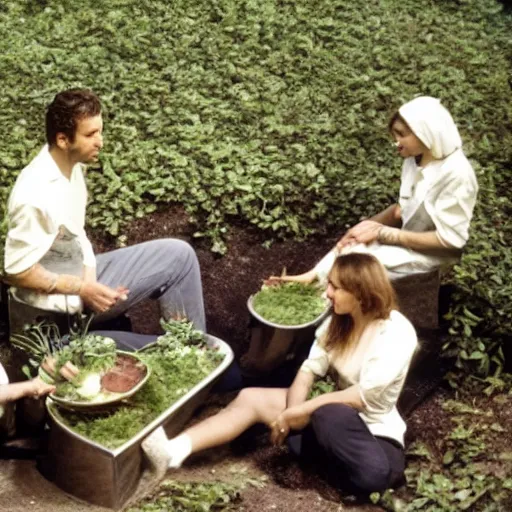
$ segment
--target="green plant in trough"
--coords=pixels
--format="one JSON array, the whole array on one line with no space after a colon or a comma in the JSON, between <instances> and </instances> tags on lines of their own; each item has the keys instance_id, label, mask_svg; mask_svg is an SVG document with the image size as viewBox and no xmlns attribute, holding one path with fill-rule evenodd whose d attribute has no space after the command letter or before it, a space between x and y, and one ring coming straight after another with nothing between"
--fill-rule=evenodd
<instances>
[{"instance_id":1,"label":"green plant in trough","mask_svg":"<svg viewBox=\"0 0 512 512\"><path fill-rule=\"evenodd\" d=\"M325 311L327 307L327 303L325 299L321 297L322 289L315 285L307 285L300 283L285 283L278 286L264 286L259 292L254 295L252 302L253 308L260 316L269 321L281 325L289 326L306 324L314 320Z\"/></svg>"},{"instance_id":2,"label":"green plant in trough","mask_svg":"<svg viewBox=\"0 0 512 512\"><path fill-rule=\"evenodd\" d=\"M163 324L169 326L169 331L159 337L156 343L145 350L139 351L138 355L151 369L151 374L145 385L132 397L122 405L104 414L92 415L59 410L59 418L79 434L108 448L112 449L122 445L146 426L213 371L221 361L223 356L205 344L203 334L191 327L192 323L182 320ZM183 337L188 332L189 338ZM201 342L197 343L200 336Z\"/></svg>"}]
</instances>

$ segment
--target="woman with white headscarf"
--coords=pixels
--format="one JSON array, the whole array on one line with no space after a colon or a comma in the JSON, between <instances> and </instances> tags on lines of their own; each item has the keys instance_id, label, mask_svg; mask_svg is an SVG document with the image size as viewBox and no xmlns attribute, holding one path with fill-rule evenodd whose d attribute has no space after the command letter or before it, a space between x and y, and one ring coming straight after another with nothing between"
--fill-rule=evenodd
<instances>
[{"instance_id":1,"label":"woman with white headscarf","mask_svg":"<svg viewBox=\"0 0 512 512\"><path fill-rule=\"evenodd\" d=\"M443 265L454 263L460 256L461 251L468 239L470 223L477 196L478 186L472 167L462 150L462 142L457 128L449 112L436 98L423 96L406 103L392 116L389 127L399 154L404 158L399 201L370 219L362 221L347 231L335 248L310 271L297 276L271 277L271 281L295 281L310 282L316 278L324 282L337 255L349 252L364 252L374 254L388 270L391 279L407 274L426 272Z\"/></svg>"}]
</instances>

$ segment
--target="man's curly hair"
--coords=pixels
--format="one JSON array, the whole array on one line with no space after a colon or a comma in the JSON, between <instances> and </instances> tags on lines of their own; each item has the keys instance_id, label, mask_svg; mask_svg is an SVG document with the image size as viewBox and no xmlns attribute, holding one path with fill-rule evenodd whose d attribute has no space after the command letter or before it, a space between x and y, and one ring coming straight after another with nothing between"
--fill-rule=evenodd
<instances>
[{"instance_id":1,"label":"man's curly hair","mask_svg":"<svg viewBox=\"0 0 512 512\"><path fill-rule=\"evenodd\" d=\"M101 113L101 105L99 99L91 90L85 89L71 89L58 93L48 107L46 113L46 138L49 145L52 146L56 144L56 138L58 133L64 133L72 143L74 140L78 121L85 118L97 116Z\"/></svg>"}]
</instances>

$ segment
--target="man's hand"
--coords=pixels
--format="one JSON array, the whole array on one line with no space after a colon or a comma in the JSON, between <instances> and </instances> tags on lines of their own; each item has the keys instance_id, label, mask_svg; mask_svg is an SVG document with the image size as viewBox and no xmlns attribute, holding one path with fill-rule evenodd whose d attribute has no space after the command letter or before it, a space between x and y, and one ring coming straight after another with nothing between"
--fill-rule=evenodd
<instances>
[{"instance_id":1,"label":"man's hand","mask_svg":"<svg viewBox=\"0 0 512 512\"><path fill-rule=\"evenodd\" d=\"M309 424L311 415L305 409L304 404L291 407L282 412L270 426L271 428L271 442L275 445L281 445L288 435L291 429L296 430L301 430Z\"/></svg>"},{"instance_id":2,"label":"man's hand","mask_svg":"<svg viewBox=\"0 0 512 512\"><path fill-rule=\"evenodd\" d=\"M381 223L370 220L364 220L348 230L346 234L337 242L337 249L340 250L346 247L360 243L369 244L377 240L380 229L384 226Z\"/></svg>"},{"instance_id":3,"label":"man's hand","mask_svg":"<svg viewBox=\"0 0 512 512\"><path fill-rule=\"evenodd\" d=\"M126 300L129 292L127 288L121 286L114 289L100 283L93 281L83 281L79 294L84 303L94 311L100 313L106 312L110 309L119 301Z\"/></svg>"}]
</instances>

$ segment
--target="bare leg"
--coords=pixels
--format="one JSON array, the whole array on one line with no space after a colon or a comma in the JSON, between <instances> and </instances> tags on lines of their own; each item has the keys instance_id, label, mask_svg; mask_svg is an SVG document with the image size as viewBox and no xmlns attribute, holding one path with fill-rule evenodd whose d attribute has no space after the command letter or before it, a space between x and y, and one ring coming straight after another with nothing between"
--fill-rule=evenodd
<instances>
[{"instance_id":1,"label":"bare leg","mask_svg":"<svg viewBox=\"0 0 512 512\"><path fill-rule=\"evenodd\" d=\"M286 400L287 388L246 388L240 392L236 399L220 412L213 416L188 429L183 433L168 442L168 450L171 457L171 466L178 467L189 454L208 448L220 445L229 442L237 437L251 426L257 423L263 423L270 425L286 407Z\"/></svg>"}]
</instances>

